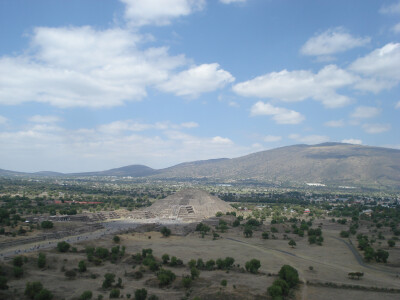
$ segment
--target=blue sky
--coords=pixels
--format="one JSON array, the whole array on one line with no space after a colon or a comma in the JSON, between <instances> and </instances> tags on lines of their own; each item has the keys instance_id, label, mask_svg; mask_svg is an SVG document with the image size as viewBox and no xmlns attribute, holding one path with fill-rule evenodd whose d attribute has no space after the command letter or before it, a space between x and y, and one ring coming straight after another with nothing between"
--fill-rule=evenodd
<instances>
[{"instance_id":1,"label":"blue sky","mask_svg":"<svg viewBox=\"0 0 400 300\"><path fill-rule=\"evenodd\" d=\"M0 9L0 168L22 171L46 170L72 172L101 170L132 164L144 164L154 168L161 168L187 161L224 157L233 157L292 144L313 144L325 142L340 142L396 148L400 147L400 1L357 0L353 1L225 0L68 0L1 0Z\"/></svg>"}]
</instances>

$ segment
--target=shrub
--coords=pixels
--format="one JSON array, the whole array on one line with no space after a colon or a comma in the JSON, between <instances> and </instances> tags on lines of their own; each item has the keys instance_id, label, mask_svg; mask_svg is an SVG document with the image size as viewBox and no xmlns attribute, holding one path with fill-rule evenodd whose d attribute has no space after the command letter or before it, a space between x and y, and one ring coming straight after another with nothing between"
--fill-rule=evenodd
<instances>
[{"instance_id":1,"label":"shrub","mask_svg":"<svg viewBox=\"0 0 400 300\"><path fill-rule=\"evenodd\" d=\"M5 290L9 288L7 284L7 277L3 276L0 276L0 290Z\"/></svg>"},{"instance_id":2,"label":"shrub","mask_svg":"<svg viewBox=\"0 0 400 300\"><path fill-rule=\"evenodd\" d=\"M225 287L227 286L227 280L223 279L224 280L221 280L220 284Z\"/></svg>"},{"instance_id":3,"label":"shrub","mask_svg":"<svg viewBox=\"0 0 400 300\"><path fill-rule=\"evenodd\" d=\"M184 276L186 277L182 277L182 284L185 288L189 288L190 287L192 282L192 278L188 276Z\"/></svg>"},{"instance_id":4,"label":"shrub","mask_svg":"<svg viewBox=\"0 0 400 300\"><path fill-rule=\"evenodd\" d=\"M112 286L112 285L115 281L115 274L110 273L106 273L104 276L105 278L102 285L103 288L106 289Z\"/></svg>"},{"instance_id":5,"label":"shrub","mask_svg":"<svg viewBox=\"0 0 400 300\"><path fill-rule=\"evenodd\" d=\"M211 271L212 270L213 270L215 265L215 261L211 259L212 260L209 260L207 261L205 266L207 270Z\"/></svg>"},{"instance_id":6,"label":"shrub","mask_svg":"<svg viewBox=\"0 0 400 300\"><path fill-rule=\"evenodd\" d=\"M278 274L280 279L285 280L289 286L291 288L295 287L298 283L299 282L299 278L298 271L294 268L289 265L283 265Z\"/></svg>"},{"instance_id":7,"label":"shrub","mask_svg":"<svg viewBox=\"0 0 400 300\"><path fill-rule=\"evenodd\" d=\"M243 232L246 238L252 237L253 233L252 228L251 226L245 226L244 230Z\"/></svg>"},{"instance_id":8,"label":"shrub","mask_svg":"<svg viewBox=\"0 0 400 300\"><path fill-rule=\"evenodd\" d=\"M37 300L49 300L53 299L53 295L50 291L46 289L42 289L35 297L34 299Z\"/></svg>"},{"instance_id":9,"label":"shrub","mask_svg":"<svg viewBox=\"0 0 400 300\"><path fill-rule=\"evenodd\" d=\"M14 275L16 278L20 278L22 277L24 272L23 271L22 267L14 266L13 271Z\"/></svg>"},{"instance_id":10,"label":"shrub","mask_svg":"<svg viewBox=\"0 0 400 300\"><path fill-rule=\"evenodd\" d=\"M118 289L112 289L110 293L110 298L119 298L120 296L120 290Z\"/></svg>"},{"instance_id":11,"label":"shrub","mask_svg":"<svg viewBox=\"0 0 400 300\"><path fill-rule=\"evenodd\" d=\"M57 249L59 252L63 252L63 253L68 251L70 247L70 244L64 241L60 242L57 245Z\"/></svg>"},{"instance_id":12,"label":"shrub","mask_svg":"<svg viewBox=\"0 0 400 300\"><path fill-rule=\"evenodd\" d=\"M92 299L92 295L93 295L91 291L84 291L79 298L79 300L87 300Z\"/></svg>"},{"instance_id":13,"label":"shrub","mask_svg":"<svg viewBox=\"0 0 400 300\"><path fill-rule=\"evenodd\" d=\"M85 272L87 269L85 262L86 261L81 260L80 262L79 260L78 266L79 272Z\"/></svg>"},{"instance_id":14,"label":"shrub","mask_svg":"<svg viewBox=\"0 0 400 300\"><path fill-rule=\"evenodd\" d=\"M233 223L232 224L233 227L237 227L241 224L240 223L239 219L235 219Z\"/></svg>"},{"instance_id":15,"label":"shrub","mask_svg":"<svg viewBox=\"0 0 400 300\"><path fill-rule=\"evenodd\" d=\"M263 232L262 234L262 238L265 239L269 239L269 233L267 232Z\"/></svg>"},{"instance_id":16,"label":"shrub","mask_svg":"<svg viewBox=\"0 0 400 300\"><path fill-rule=\"evenodd\" d=\"M261 265L259 260L255 259L249 260L251 261L246 262L245 266L246 270L254 274L258 272L258 268L259 269Z\"/></svg>"},{"instance_id":17,"label":"shrub","mask_svg":"<svg viewBox=\"0 0 400 300\"><path fill-rule=\"evenodd\" d=\"M159 281L160 286L164 286L169 284L175 280L176 278L176 276L172 271L164 269L159 269L161 270L157 273L157 277Z\"/></svg>"},{"instance_id":18,"label":"shrub","mask_svg":"<svg viewBox=\"0 0 400 300\"><path fill-rule=\"evenodd\" d=\"M341 237L344 238L348 238L350 234L348 231L341 231L340 234Z\"/></svg>"},{"instance_id":19,"label":"shrub","mask_svg":"<svg viewBox=\"0 0 400 300\"><path fill-rule=\"evenodd\" d=\"M145 300L147 297L147 290L144 288L140 289L135 290L135 300Z\"/></svg>"},{"instance_id":20,"label":"shrub","mask_svg":"<svg viewBox=\"0 0 400 300\"><path fill-rule=\"evenodd\" d=\"M167 264L170 259L169 255L168 254L164 254L162 257L162 260L164 264Z\"/></svg>"},{"instance_id":21,"label":"shrub","mask_svg":"<svg viewBox=\"0 0 400 300\"><path fill-rule=\"evenodd\" d=\"M28 298L33 299L34 299L37 294L43 289L43 286L41 282L28 282L27 281L26 286L24 293Z\"/></svg>"},{"instance_id":22,"label":"shrub","mask_svg":"<svg viewBox=\"0 0 400 300\"><path fill-rule=\"evenodd\" d=\"M17 256L13 258L13 265L17 267L22 267L23 263L24 263L23 256Z\"/></svg>"},{"instance_id":23,"label":"shrub","mask_svg":"<svg viewBox=\"0 0 400 300\"><path fill-rule=\"evenodd\" d=\"M136 271L133 275L134 279L138 280L142 278L143 277L143 273L140 271Z\"/></svg>"},{"instance_id":24,"label":"shrub","mask_svg":"<svg viewBox=\"0 0 400 300\"><path fill-rule=\"evenodd\" d=\"M199 277L200 273L200 272L196 267L192 267L191 270L191 277L193 280Z\"/></svg>"},{"instance_id":25,"label":"shrub","mask_svg":"<svg viewBox=\"0 0 400 300\"><path fill-rule=\"evenodd\" d=\"M142 257L144 258L148 255L152 255L152 249L150 248L146 249L142 249Z\"/></svg>"},{"instance_id":26,"label":"shrub","mask_svg":"<svg viewBox=\"0 0 400 300\"><path fill-rule=\"evenodd\" d=\"M388 240L388 246L390 247L394 247L396 243L395 242L393 239L389 239L391 240Z\"/></svg>"},{"instance_id":27,"label":"shrub","mask_svg":"<svg viewBox=\"0 0 400 300\"><path fill-rule=\"evenodd\" d=\"M49 229L53 228L53 222L49 221L45 221L41 222L41 228L45 229Z\"/></svg>"},{"instance_id":28,"label":"shrub","mask_svg":"<svg viewBox=\"0 0 400 300\"><path fill-rule=\"evenodd\" d=\"M117 235L116 234L113 238L113 240L115 243L119 243L120 241L120 237Z\"/></svg>"},{"instance_id":29,"label":"shrub","mask_svg":"<svg viewBox=\"0 0 400 300\"><path fill-rule=\"evenodd\" d=\"M101 247L97 247L94 254L97 258L104 259L108 258L109 254L109 250L105 248Z\"/></svg>"},{"instance_id":30,"label":"shrub","mask_svg":"<svg viewBox=\"0 0 400 300\"><path fill-rule=\"evenodd\" d=\"M274 299L281 299L282 295L283 295L282 288L280 286L276 285L271 285L273 286L268 287L267 291L270 296Z\"/></svg>"},{"instance_id":31,"label":"shrub","mask_svg":"<svg viewBox=\"0 0 400 300\"><path fill-rule=\"evenodd\" d=\"M46 255L43 253L39 253L38 258L38 267L40 268L44 268L46 264Z\"/></svg>"},{"instance_id":32,"label":"shrub","mask_svg":"<svg viewBox=\"0 0 400 300\"><path fill-rule=\"evenodd\" d=\"M164 226L161 230L161 232L164 237L169 237L171 234L171 230L169 228L165 227Z\"/></svg>"},{"instance_id":33,"label":"shrub","mask_svg":"<svg viewBox=\"0 0 400 300\"><path fill-rule=\"evenodd\" d=\"M219 211L219 212L216 213L216 217L222 217L223 213Z\"/></svg>"}]
</instances>

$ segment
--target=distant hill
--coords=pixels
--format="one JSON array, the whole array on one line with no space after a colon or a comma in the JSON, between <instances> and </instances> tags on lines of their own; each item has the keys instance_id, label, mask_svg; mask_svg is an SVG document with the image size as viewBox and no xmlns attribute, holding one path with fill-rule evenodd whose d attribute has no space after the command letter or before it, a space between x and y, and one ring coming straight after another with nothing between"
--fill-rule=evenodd
<instances>
[{"instance_id":1,"label":"distant hill","mask_svg":"<svg viewBox=\"0 0 400 300\"><path fill-rule=\"evenodd\" d=\"M289 182L303 184L313 182L346 186L357 185L379 185L400 187L400 150L339 143L326 143L317 145L295 145L259 152L238 158L204 162L200 165L192 164L183 164L162 170L153 177L162 178L203 178L225 180L253 180L261 182Z\"/></svg>"},{"instance_id":2,"label":"distant hill","mask_svg":"<svg viewBox=\"0 0 400 300\"><path fill-rule=\"evenodd\" d=\"M400 189L400 150L376 147L338 143L326 143L315 145L293 145L255 153L241 157L231 159L223 158L182 163L168 168L157 170L141 165L134 165L98 172L93 172L69 174L64 174L66 176L117 176L146 177L150 179L179 180L208 180L220 182L254 182L290 185L303 185L307 183L319 183L337 186L354 186L392 188ZM40 172L32 174L9 171L0 169L0 175L7 176L20 175L51 176L62 176L63 174L50 172Z\"/></svg>"},{"instance_id":3,"label":"distant hill","mask_svg":"<svg viewBox=\"0 0 400 300\"><path fill-rule=\"evenodd\" d=\"M128 166L117 168L112 169L104 171L95 172L77 173L73 174L69 174L67 175L88 176L118 176L125 177L129 176L134 177L146 177L148 176L157 174L159 171L143 165L132 165Z\"/></svg>"}]
</instances>

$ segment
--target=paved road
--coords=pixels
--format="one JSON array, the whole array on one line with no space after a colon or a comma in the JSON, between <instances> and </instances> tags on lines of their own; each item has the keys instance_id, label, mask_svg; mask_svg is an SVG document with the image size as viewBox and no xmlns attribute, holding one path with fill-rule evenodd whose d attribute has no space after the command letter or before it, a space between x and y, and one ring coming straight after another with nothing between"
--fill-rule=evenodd
<instances>
[{"instance_id":1,"label":"paved road","mask_svg":"<svg viewBox=\"0 0 400 300\"><path fill-rule=\"evenodd\" d=\"M334 237L333 238L342 242L350 249L357 261L360 265L366 268L371 269L375 271L383 272L389 274L399 275L399 273L395 271L389 270L384 269L373 266L366 264L361 256L357 250L352 243L340 238Z\"/></svg>"}]
</instances>

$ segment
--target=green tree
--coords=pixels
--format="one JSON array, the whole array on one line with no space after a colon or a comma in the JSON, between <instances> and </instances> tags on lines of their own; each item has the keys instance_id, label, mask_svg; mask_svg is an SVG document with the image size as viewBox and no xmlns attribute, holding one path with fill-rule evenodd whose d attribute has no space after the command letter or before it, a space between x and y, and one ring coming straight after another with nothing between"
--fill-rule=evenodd
<instances>
[{"instance_id":1,"label":"green tree","mask_svg":"<svg viewBox=\"0 0 400 300\"><path fill-rule=\"evenodd\" d=\"M63 252L63 253L68 251L70 248L70 244L64 241L60 242L57 245L57 249L59 252Z\"/></svg>"},{"instance_id":2,"label":"green tree","mask_svg":"<svg viewBox=\"0 0 400 300\"><path fill-rule=\"evenodd\" d=\"M182 277L182 284L186 289L190 287L192 283L192 278L189 276L186 276Z\"/></svg>"},{"instance_id":3,"label":"green tree","mask_svg":"<svg viewBox=\"0 0 400 300\"><path fill-rule=\"evenodd\" d=\"M164 237L169 237L171 234L171 230L169 228L165 227L164 226L161 230L161 232Z\"/></svg>"},{"instance_id":4,"label":"green tree","mask_svg":"<svg viewBox=\"0 0 400 300\"><path fill-rule=\"evenodd\" d=\"M388 246L390 247L394 247L396 243L395 242L395 241L391 239L389 240L388 241Z\"/></svg>"},{"instance_id":5,"label":"green tree","mask_svg":"<svg viewBox=\"0 0 400 300\"><path fill-rule=\"evenodd\" d=\"M282 288L278 285L271 285L267 290L268 294L273 298L271 299L282 299L283 291L282 293Z\"/></svg>"},{"instance_id":6,"label":"green tree","mask_svg":"<svg viewBox=\"0 0 400 300\"><path fill-rule=\"evenodd\" d=\"M199 277L200 273L200 272L196 267L192 267L191 270L191 276L192 280L193 280Z\"/></svg>"},{"instance_id":7,"label":"green tree","mask_svg":"<svg viewBox=\"0 0 400 300\"><path fill-rule=\"evenodd\" d=\"M46 255L43 253L39 253L38 258L38 267L40 268L44 268L46 264Z\"/></svg>"},{"instance_id":8,"label":"green tree","mask_svg":"<svg viewBox=\"0 0 400 300\"><path fill-rule=\"evenodd\" d=\"M269 239L269 233L267 232L263 232L262 234L262 238L265 239Z\"/></svg>"},{"instance_id":9,"label":"green tree","mask_svg":"<svg viewBox=\"0 0 400 300\"><path fill-rule=\"evenodd\" d=\"M163 263L166 264L169 262L170 258L168 254L163 254L162 259Z\"/></svg>"},{"instance_id":10,"label":"green tree","mask_svg":"<svg viewBox=\"0 0 400 300\"><path fill-rule=\"evenodd\" d=\"M279 279L278 279L274 281L273 285L279 286L281 287L282 293L285 297L286 296L289 294L289 290L290 288L288 284L285 280Z\"/></svg>"},{"instance_id":11,"label":"green tree","mask_svg":"<svg viewBox=\"0 0 400 300\"><path fill-rule=\"evenodd\" d=\"M106 273L104 276L105 279L104 280L102 284L102 287L105 289L110 288L115 281L115 274L111 273Z\"/></svg>"},{"instance_id":12,"label":"green tree","mask_svg":"<svg viewBox=\"0 0 400 300\"><path fill-rule=\"evenodd\" d=\"M146 300L147 296L147 290L144 288L140 289L136 289L135 292L135 300Z\"/></svg>"},{"instance_id":13,"label":"green tree","mask_svg":"<svg viewBox=\"0 0 400 300\"><path fill-rule=\"evenodd\" d=\"M280 279L281 279L285 280L288 284L290 288L291 288L295 287L298 283L299 281L299 277L298 272L296 269L289 265L286 265L282 266L278 274Z\"/></svg>"},{"instance_id":14,"label":"green tree","mask_svg":"<svg viewBox=\"0 0 400 300\"><path fill-rule=\"evenodd\" d=\"M112 289L110 293L110 298L119 298L120 296L120 290L118 289Z\"/></svg>"},{"instance_id":15,"label":"green tree","mask_svg":"<svg viewBox=\"0 0 400 300\"><path fill-rule=\"evenodd\" d=\"M0 276L0 290L5 290L9 288L7 284L8 280L7 277L3 276Z\"/></svg>"},{"instance_id":16,"label":"green tree","mask_svg":"<svg viewBox=\"0 0 400 300\"><path fill-rule=\"evenodd\" d=\"M86 264L84 260L80 260L82 261L79 261L78 266L79 273L80 271L81 273L86 271L87 269Z\"/></svg>"},{"instance_id":17,"label":"green tree","mask_svg":"<svg viewBox=\"0 0 400 300\"><path fill-rule=\"evenodd\" d=\"M295 245L296 247L296 242L292 239L288 242L288 243L293 249Z\"/></svg>"},{"instance_id":18,"label":"green tree","mask_svg":"<svg viewBox=\"0 0 400 300\"><path fill-rule=\"evenodd\" d=\"M65 272L65 276L69 279L74 279L76 276L77 275L75 271L73 270L68 270Z\"/></svg>"},{"instance_id":19,"label":"green tree","mask_svg":"<svg viewBox=\"0 0 400 300\"><path fill-rule=\"evenodd\" d=\"M13 269L14 276L17 278L21 278L22 277L24 273L22 267L14 266Z\"/></svg>"},{"instance_id":20,"label":"green tree","mask_svg":"<svg viewBox=\"0 0 400 300\"><path fill-rule=\"evenodd\" d=\"M53 298L53 294L48 290L44 288L35 296L34 300L52 300Z\"/></svg>"},{"instance_id":21,"label":"green tree","mask_svg":"<svg viewBox=\"0 0 400 300\"><path fill-rule=\"evenodd\" d=\"M24 293L28 298L33 299L34 299L37 294L43 289L43 286L41 282L28 282L27 281L26 286Z\"/></svg>"},{"instance_id":22,"label":"green tree","mask_svg":"<svg viewBox=\"0 0 400 300\"><path fill-rule=\"evenodd\" d=\"M115 243L119 243L120 241L120 237L117 235L116 234L113 238L113 240Z\"/></svg>"},{"instance_id":23,"label":"green tree","mask_svg":"<svg viewBox=\"0 0 400 300\"><path fill-rule=\"evenodd\" d=\"M13 258L13 265L17 267L22 267L22 266L24 262L24 260L23 256L17 256Z\"/></svg>"},{"instance_id":24,"label":"green tree","mask_svg":"<svg viewBox=\"0 0 400 300\"><path fill-rule=\"evenodd\" d=\"M246 238L252 237L253 233L252 228L251 226L245 226L244 230L243 232Z\"/></svg>"},{"instance_id":25,"label":"green tree","mask_svg":"<svg viewBox=\"0 0 400 300\"><path fill-rule=\"evenodd\" d=\"M382 262L386 263L389 256L389 253L386 251L382 249L378 249L375 254L375 258L377 262Z\"/></svg>"},{"instance_id":26,"label":"green tree","mask_svg":"<svg viewBox=\"0 0 400 300\"><path fill-rule=\"evenodd\" d=\"M172 271L164 269L159 269L161 270L157 273L157 277L159 281L160 286L164 286L169 284L175 280L176 278L176 276Z\"/></svg>"},{"instance_id":27,"label":"green tree","mask_svg":"<svg viewBox=\"0 0 400 300\"><path fill-rule=\"evenodd\" d=\"M49 229L53 228L54 224L53 226L53 222L49 221L45 221L41 222L41 227L44 229Z\"/></svg>"},{"instance_id":28,"label":"green tree","mask_svg":"<svg viewBox=\"0 0 400 300\"><path fill-rule=\"evenodd\" d=\"M254 274L256 274L261 265L260 261L256 259L253 259L245 263L245 266L246 270Z\"/></svg>"},{"instance_id":29,"label":"green tree","mask_svg":"<svg viewBox=\"0 0 400 300\"><path fill-rule=\"evenodd\" d=\"M88 300L92 299L92 297L93 295L91 291L84 291L79 298L79 300Z\"/></svg>"}]
</instances>

